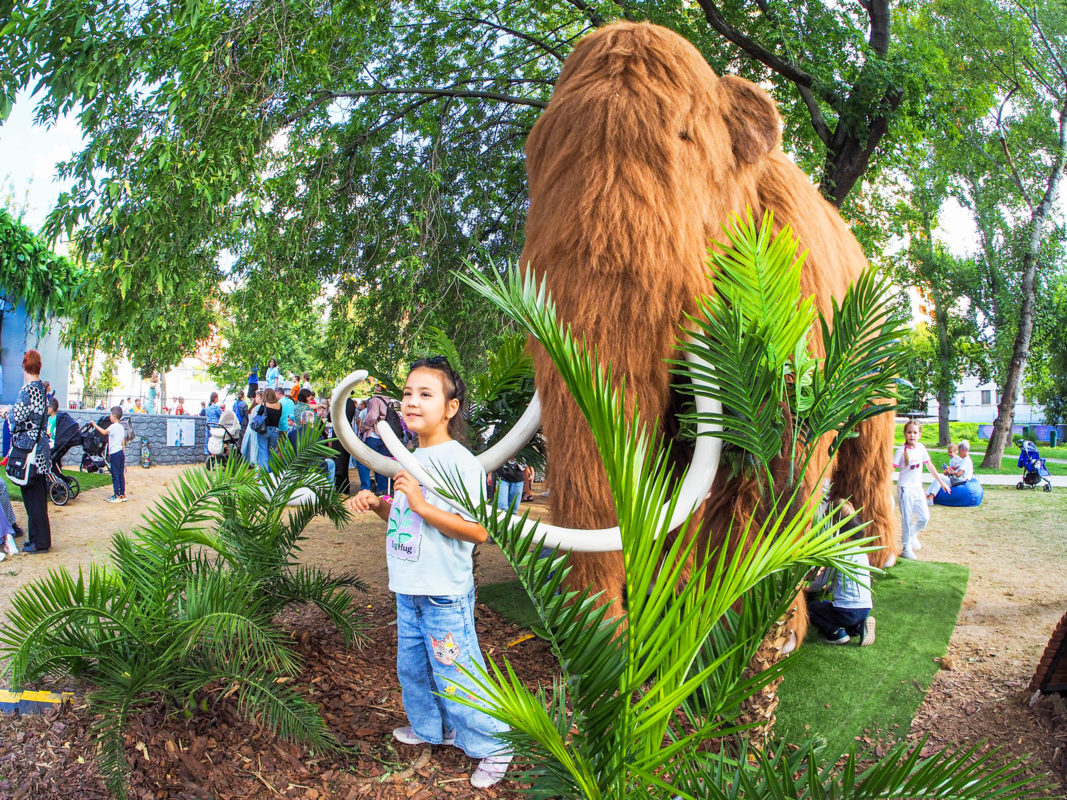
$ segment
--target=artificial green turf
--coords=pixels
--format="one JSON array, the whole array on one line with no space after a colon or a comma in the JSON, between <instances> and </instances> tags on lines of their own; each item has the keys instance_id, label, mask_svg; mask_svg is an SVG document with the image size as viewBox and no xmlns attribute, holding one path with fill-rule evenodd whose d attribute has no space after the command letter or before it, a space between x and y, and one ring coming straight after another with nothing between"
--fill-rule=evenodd
<instances>
[{"instance_id":1,"label":"artificial green turf","mask_svg":"<svg viewBox=\"0 0 1067 800\"><path fill-rule=\"evenodd\" d=\"M480 584L477 590L477 600L489 606L508 621L518 626L537 631L540 622L533 605L518 579L502 583Z\"/></svg>"},{"instance_id":2,"label":"artificial green turf","mask_svg":"<svg viewBox=\"0 0 1067 800\"><path fill-rule=\"evenodd\" d=\"M877 620L876 641L868 647L830 645L824 642L816 629L812 628L803 646L790 657L780 691L775 734L787 742L802 743L817 735L825 738L832 749L845 750L857 736L903 737L939 666L934 659L944 655L958 615L968 580L968 568L953 564L904 560L874 581L874 614ZM478 598L511 622L533 630L538 621L532 605L518 581L478 586Z\"/></svg>"},{"instance_id":3,"label":"artificial green turf","mask_svg":"<svg viewBox=\"0 0 1067 800\"><path fill-rule=\"evenodd\" d=\"M111 485L111 477L109 473L103 472L96 473L76 472L65 469L65 473L74 477L79 481L81 493L98 487ZM10 496L13 501L21 501L21 492L19 487L12 483L5 475L4 480L7 486ZM76 498L71 502L77 502Z\"/></svg>"},{"instance_id":4,"label":"artificial green turf","mask_svg":"<svg viewBox=\"0 0 1067 800\"><path fill-rule=\"evenodd\" d=\"M813 626L803 646L791 658L779 691L780 700L774 734L788 742L801 743L816 735L826 739L834 753L847 748L856 736L903 738L939 666L935 659L944 655L957 619L968 581L968 568L954 564L904 560L874 581L874 615L877 619L876 640L870 647L826 644Z\"/></svg>"}]
</instances>

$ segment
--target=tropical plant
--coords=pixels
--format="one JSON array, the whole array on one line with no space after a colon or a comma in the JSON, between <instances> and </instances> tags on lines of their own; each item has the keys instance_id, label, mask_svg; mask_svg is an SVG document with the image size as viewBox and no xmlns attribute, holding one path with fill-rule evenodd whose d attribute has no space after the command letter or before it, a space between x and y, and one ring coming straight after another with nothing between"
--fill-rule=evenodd
<instances>
[{"instance_id":1,"label":"tropical plant","mask_svg":"<svg viewBox=\"0 0 1067 800\"><path fill-rule=\"evenodd\" d=\"M677 362L682 378L695 373L694 392L721 401L724 410L703 420L723 426L720 438L753 456L748 461L765 497L791 496L796 492L823 436L832 435L828 454L832 457L860 422L893 409L896 376L902 369L908 353L895 345L907 335L907 325L873 270L867 269L848 290L842 302L832 301L832 322L815 308L813 298L800 298L800 275L805 255L796 256L797 244L789 225L772 238L773 217L768 211L758 229L749 211L746 218L736 217L724 231L729 243L709 251L716 292L698 300L698 312L689 319L694 329L681 350L702 356L703 367ZM770 464L781 455L790 466L784 480L777 487ZM825 357L816 358L810 351L813 341Z\"/></svg>"},{"instance_id":2,"label":"tropical plant","mask_svg":"<svg viewBox=\"0 0 1067 800\"><path fill-rule=\"evenodd\" d=\"M288 646L286 633L272 621L277 610L290 603L312 602L325 610L349 638L358 632L361 624L346 588L363 588L353 576L336 577L291 563L303 528L316 512L339 524L347 519L341 499L319 470L321 459L332 455L332 449L303 440L296 452L285 446L272 459L270 477L236 458L217 471L185 470L133 532L113 535L109 566L91 565L87 571L55 570L23 587L12 599L8 620L0 630L0 650L6 654L15 688L47 674L85 673L96 686L88 696L90 708L100 715L93 728L101 746L100 768L113 795L125 797L123 726L136 709L162 702L191 714L207 705L209 691L235 693L242 714L266 724L280 736L326 751L339 746L312 703L279 678L298 676L303 662ZM298 489L310 495L309 502L285 520L284 502Z\"/></svg>"},{"instance_id":3,"label":"tropical plant","mask_svg":"<svg viewBox=\"0 0 1067 800\"><path fill-rule=\"evenodd\" d=\"M533 334L552 358L593 432L614 498L625 562L627 608L624 622L605 618L606 610L589 591L566 590L567 562L557 551L542 559L537 527L501 514L466 494L458 477L445 477L443 491L475 516L500 546L530 596L562 672L550 690L530 691L506 661L472 675L481 697L454 701L483 707L513 729L506 737L518 757L533 764L526 792L535 797L629 798L782 797L905 797L1022 798L1036 795L1017 761L1001 767L967 749L920 758L920 746L902 745L872 767L861 770L854 753L841 762L809 745L796 754L785 748L737 755L708 742L742 730L736 716L740 703L781 669L746 678L738 655L762 640L778 613L774 599L795 593L798 574L817 564L852 572L848 556L870 548L868 542L846 541L832 516L816 516L816 497L799 504L771 501L769 513L727 532L728 546L711 552L699 537L670 536L670 518L679 498L663 442L652 434L636 408L628 425L622 383L557 322L552 301L530 271L524 279L470 284ZM860 416L849 371L825 368L828 386L807 388L812 410L807 429L818 433L834 415L846 423ZM794 323L788 310L782 319L790 333L739 350L751 361L739 367L754 373L764 367L765 349L780 346L779 359L797 358L794 343L804 338L808 324ZM752 227L734 229L733 271L755 273L760 237ZM857 316L849 328L863 340L871 330L871 306L858 310L875 291L862 285L836 311ZM787 269L772 280L770 296L791 300L785 288L794 284ZM843 333L828 352L845 361L859 344L848 344Z\"/></svg>"}]
</instances>

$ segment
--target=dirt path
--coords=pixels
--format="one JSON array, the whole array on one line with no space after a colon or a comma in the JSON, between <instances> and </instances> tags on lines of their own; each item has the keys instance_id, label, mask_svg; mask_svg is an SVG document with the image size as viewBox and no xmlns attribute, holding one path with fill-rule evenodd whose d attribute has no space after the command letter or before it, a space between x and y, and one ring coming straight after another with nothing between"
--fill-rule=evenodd
<instances>
[{"instance_id":1,"label":"dirt path","mask_svg":"<svg viewBox=\"0 0 1067 800\"><path fill-rule=\"evenodd\" d=\"M1031 709L1026 685L1054 627L1067 608L1067 527L1067 492L1017 492L1012 489L990 487L980 509L934 508L932 523L923 536L922 559L962 563L971 570L969 587L946 660L913 724L910 736L930 735L932 746L972 744L987 740L1017 757L1028 757L1035 771L1052 773L1063 796L1067 726L1047 700ZM133 527L154 498L166 489L182 467L155 467L148 471L135 468L128 472L128 504L106 505L107 488L88 491L64 508L50 507L54 549L44 556L15 556L0 564L0 607L8 609L10 595L26 582L60 566L74 567L105 558L111 532ZM303 559L336 570L354 570L370 584L375 607L388 608L388 595L383 550L384 525L373 515L367 515L342 531L320 519L308 527ZM479 583L511 579L512 571L494 547L479 547ZM533 504L537 514L545 510L544 500ZM16 503L16 514L24 521L21 505Z\"/></svg>"},{"instance_id":2,"label":"dirt path","mask_svg":"<svg viewBox=\"0 0 1067 800\"><path fill-rule=\"evenodd\" d=\"M930 526L922 536L921 559L960 563L970 568L970 582L945 661L913 723L910 736L928 735L933 746L973 744L986 740L1019 757L1028 757L1034 770L1053 773L1065 797L1067 765L1067 722L1047 698L1031 708L1027 685L1056 625L1067 609L1067 492L1019 492L1012 488L987 487L983 504L977 509L934 507Z\"/></svg>"}]
</instances>

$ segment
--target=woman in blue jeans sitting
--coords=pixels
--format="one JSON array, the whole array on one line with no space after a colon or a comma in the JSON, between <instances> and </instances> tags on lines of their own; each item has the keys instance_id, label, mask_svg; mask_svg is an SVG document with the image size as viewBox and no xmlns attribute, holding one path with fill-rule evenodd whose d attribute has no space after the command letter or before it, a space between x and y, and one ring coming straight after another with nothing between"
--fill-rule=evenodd
<instances>
[{"instance_id":1,"label":"woman in blue jeans sitting","mask_svg":"<svg viewBox=\"0 0 1067 800\"><path fill-rule=\"evenodd\" d=\"M261 392L263 403L266 427L264 431L257 433L258 441L258 462L260 467L266 471L269 467L269 457L271 452L277 448L282 407L273 389L268 388Z\"/></svg>"}]
</instances>

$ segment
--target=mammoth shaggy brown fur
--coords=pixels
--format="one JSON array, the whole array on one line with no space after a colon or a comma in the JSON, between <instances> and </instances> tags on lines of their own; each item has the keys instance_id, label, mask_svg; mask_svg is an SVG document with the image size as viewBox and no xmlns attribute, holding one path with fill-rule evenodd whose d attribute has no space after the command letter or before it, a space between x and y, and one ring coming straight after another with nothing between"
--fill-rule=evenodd
<instances>
[{"instance_id":1,"label":"mammoth shaggy brown fur","mask_svg":"<svg viewBox=\"0 0 1067 800\"><path fill-rule=\"evenodd\" d=\"M732 214L751 208L757 219L772 209L776 228L790 223L802 249L809 250L802 277L802 291L814 295L824 315L868 264L860 247L838 214L780 149L780 123L775 104L761 88L740 78L717 76L693 46L677 34L655 25L622 22L600 29L580 41L564 65L549 105L527 140L530 205L522 264L545 278L563 320L625 378L629 405L636 401L644 420L658 420L668 437L677 432L667 359L679 357L674 345L686 313L694 313L696 296L712 289L706 270L706 250ZM568 527L599 528L615 524L613 504L597 451L585 421L544 351L533 345L549 455L552 521ZM835 495L852 498L885 548L871 559L879 566L894 552L890 502L892 417L886 413L863 425L859 436L842 447L834 469ZM729 484L722 469L700 515L703 535L721 537L730 519L752 514L758 502L753 487ZM621 554L573 554L571 585L603 588L621 612L624 578ZM803 636L803 613L795 630ZM814 475L826 462L813 464Z\"/></svg>"}]
</instances>

